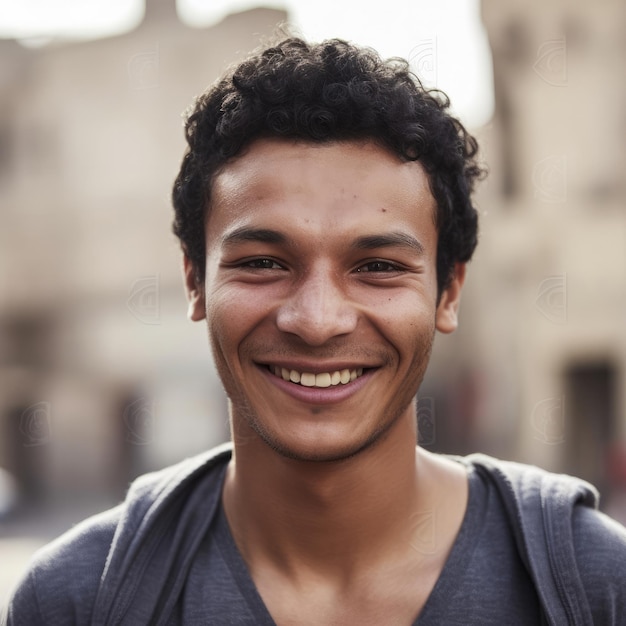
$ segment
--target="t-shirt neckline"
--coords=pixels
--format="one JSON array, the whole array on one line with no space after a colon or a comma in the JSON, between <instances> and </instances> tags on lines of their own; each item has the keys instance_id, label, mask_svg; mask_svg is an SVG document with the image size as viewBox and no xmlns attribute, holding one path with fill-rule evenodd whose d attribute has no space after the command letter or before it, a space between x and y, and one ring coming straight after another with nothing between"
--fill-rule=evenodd
<instances>
[{"instance_id":1,"label":"t-shirt neckline","mask_svg":"<svg viewBox=\"0 0 626 626\"><path fill-rule=\"evenodd\" d=\"M459 586L477 544L476 536L482 526L481 522L487 509L488 490L484 487L476 470L471 465L465 464L468 475L468 501L464 517L447 559L437 580L422 609L411 626L427 626L431 624L440 624L451 596ZM228 523L222 502L220 497L215 528L217 542L225 562L258 625L265 626L276 626L254 582L247 566L236 544Z\"/></svg>"}]
</instances>

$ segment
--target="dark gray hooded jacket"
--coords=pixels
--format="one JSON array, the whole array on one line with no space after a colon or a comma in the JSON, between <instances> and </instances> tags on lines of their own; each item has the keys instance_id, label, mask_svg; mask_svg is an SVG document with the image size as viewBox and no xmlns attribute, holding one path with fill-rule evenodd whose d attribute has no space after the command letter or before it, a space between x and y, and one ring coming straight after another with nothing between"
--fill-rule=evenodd
<instances>
[{"instance_id":1,"label":"dark gray hooded jacket","mask_svg":"<svg viewBox=\"0 0 626 626\"><path fill-rule=\"evenodd\" d=\"M224 445L164 470L139 477L132 485L124 504L83 522L39 552L13 596L7 615L9 626L73 624L99 626L160 624L273 624L255 590L227 582L223 571L198 573L196 559L218 515L225 468L231 454L230 445ZM572 477L553 474L535 467L496 460L483 454L454 458L480 474L494 492L510 528L506 538L514 547L535 591L542 623L556 625L626 624L626 529L596 511L599 496L593 486ZM229 599L233 593L255 595L246 616L235 608ZM183 596L186 603L207 603L201 587L214 586L214 607L181 607ZM232 580L250 580L248 574L241 571ZM246 569L239 555L233 569ZM481 580L477 580L475 594L481 594ZM414 624L432 623L426 616ZM514 623L539 623L520 618ZM196 601L194 593L205 599Z\"/></svg>"}]
</instances>

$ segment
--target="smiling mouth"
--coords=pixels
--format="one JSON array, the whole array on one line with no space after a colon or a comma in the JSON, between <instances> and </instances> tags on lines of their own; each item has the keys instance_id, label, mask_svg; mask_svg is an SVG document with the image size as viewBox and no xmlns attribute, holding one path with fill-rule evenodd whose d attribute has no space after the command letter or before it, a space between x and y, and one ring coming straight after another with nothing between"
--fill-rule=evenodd
<instances>
[{"instance_id":1,"label":"smiling mouth","mask_svg":"<svg viewBox=\"0 0 626 626\"><path fill-rule=\"evenodd\" d=\"M363 375L364 370L362 367L351 369L344 369L320 373L300 372L296 370L284 368L278 366L268 365L269 371L276 376L296 384L307 387L312 387L325 388L340 385L345 385L355 380Z\"/></svg>"}]
</instances>

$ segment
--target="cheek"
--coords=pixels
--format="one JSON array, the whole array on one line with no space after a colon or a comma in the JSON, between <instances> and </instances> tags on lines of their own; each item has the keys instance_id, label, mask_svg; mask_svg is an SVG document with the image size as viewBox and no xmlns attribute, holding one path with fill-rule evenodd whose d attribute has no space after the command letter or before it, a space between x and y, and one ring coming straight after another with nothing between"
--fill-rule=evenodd
<instances>
[{"instance_id":1,"label":"cheek","mask_svg":"<svg viewBox=\"0 0 626 626\"><path fill-rule=\"evenodd\" d=\"M426 366L429 358L435 334L435 321L433 315L425 319L424 318L416 319L406 326L406 331L398 339L401 343L401 353L405 360L411 363L410 368Z\"/></svg>"},{"instance_id":2,"label":"cheek","mask_svg":"<svg viewBox=\"0 0 626 626\"><path fill-rule=\"evenodd\" d=\"M423 343L434 335L436 319L436 308L434 299L421 296L419 293L406 293L395 296L387 296L379 302L369 304L379 331L401 352Z\"/></svg>"},{"instance_id":3,"label":"cheek","mask_svg":"<svg viewBox=\"0 0 626 626\"><path fill-rule=\"evenodd\" d=\"M239 383L241 376L238 355L238 350L242 329L242 318L228 299L216 298L213 293L207 300L207 317L209 340L214 363L218 374L227 395L231 400L239 395Z\"/></svg>"},{"instance_id":4,"label":"cheek","mask_svg":"<svg viewBox=\"0 0 626 626\"><path fill-rule=\"evenodd\" d=\"M230 345L236 344L242 319L241 312L227 290L214 288L207 290L206 315L210 340L216 360L223 361L230 350Z\"/></svg>"},{"instance_id":5,"label":"cheek","mask_svg":"<svg viewBox=\"0 0 626 626\"><path fill-rule=\"evenodd\" d=\"M212 290L207 292L206 314L210 336L213 348L223 358L231 359L235 357L245 339L262 323L269 318L271 311L269 304L249 289L242 289L236 285L227 284L219 286L214 286Z\"/></svg>"}]
</instances>

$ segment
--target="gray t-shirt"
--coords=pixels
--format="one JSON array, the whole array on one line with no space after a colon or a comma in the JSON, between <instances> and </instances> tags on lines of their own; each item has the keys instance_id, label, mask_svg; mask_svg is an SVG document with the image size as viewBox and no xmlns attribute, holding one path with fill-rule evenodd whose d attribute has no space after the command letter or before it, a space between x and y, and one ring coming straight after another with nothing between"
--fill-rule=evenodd
<instances>
[{"instance_id":1,"label":"gray t-shirt","mask_svg":"<svg viewBox=\"0 0 626 626\"><path fill-rule=\"evenodd\" d=\"M468 508L458 536L440 577L414 626L486 624L514 626L541 623L539 602L532 581L519 558L498 495L474 469L470 469ZM212 531L208 533L201 545L181 602L183 624L258 624L264 626L275 626L273 621L256 589L245 564L232 538L222 507L219 507ZM212 571L211 584L206 584L202 573Z\"/></svg>"},{"instance_id":2,"label":"gray t-shirt","mask_svg":"<svg viewBox=\"0 0 626 626\"><path fill-rule=\"evenodd\" d=\"M126 544L116 527L129 527L138 509L123 505L84 522L40 552L13 597L8 616L8 625L117 624L183 624L187 625L274 624L235 545L219 500L229 453L221 453L197 484L211 483L194 504L195 494L157 506L159 499L144 494L139 498L144 517L137 521ZM418 626L438 625L547 624L535 582L518 549L517 533L503 497L486 468L464 460L469 472L469 505L458 536L437 583L414 624ZM626 530L599 512L581 505L573 509L573 535L580 578L587 595L594 624L626 624ZM161 506L169 532L147 532L147 519ZM111 572L114 566L131 575L115 578ZM182 527L182 521L192 514L196 526ZM201 528L196 539L188 536L188 528ZM103 606L108 615L100 619ZM155 599L155 588L162 597Z\"/></svg>"}]
</instances>

